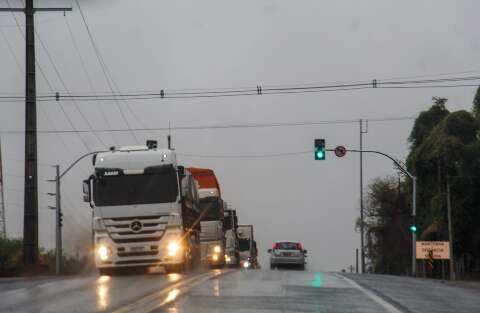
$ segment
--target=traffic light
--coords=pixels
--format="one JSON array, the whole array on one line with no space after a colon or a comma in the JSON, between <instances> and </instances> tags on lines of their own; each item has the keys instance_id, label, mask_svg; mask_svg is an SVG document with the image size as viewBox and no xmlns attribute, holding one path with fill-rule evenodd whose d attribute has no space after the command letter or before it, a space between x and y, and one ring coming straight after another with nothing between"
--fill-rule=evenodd
<instances>
[{"instance_id":1,"label":"traffic light","mask_svg":"<svg viewBox=\"0 0 480 313\"><path fill-rule=\"evenodd\" d=\"M314 159L317 160L325 160L326 153L325 152L325 139L315 139L314 142L314 148L315 146L314 153Z\"/></svg>"},{"instance_id":2,"label":"traffic light","mask_svg":"<svg viewBox=\"0 0 480 313\"><path fill-rule=\"evenodd\" d=\"M62 227L63 225L63 213L61 212L59 212L59 227Z\"/></svg>"},{"instance_id":3,"label":"traffic light","mask_svg":"<svg viewBox=\"0 0 480 313\"><path fill-rule=\"evenodd\" d=\"M417 228L415 218L412 214L412 216L410 216L410 224L409 229L411 233L415 233L417 232Z\"/></svg>"}]
</instances>

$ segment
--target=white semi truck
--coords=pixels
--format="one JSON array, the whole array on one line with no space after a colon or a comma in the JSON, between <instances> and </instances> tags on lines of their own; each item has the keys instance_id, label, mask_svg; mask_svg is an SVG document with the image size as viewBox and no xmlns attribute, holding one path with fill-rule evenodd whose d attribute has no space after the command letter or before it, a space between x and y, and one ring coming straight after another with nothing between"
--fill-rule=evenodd
<instances>
[{"instance_id":1,"label":"white semi truck","mask_svg":"<svg viewBox=\"0 0 480 313\"><path fill-rule=\"evenodd\" d=\"M225 257L226 265L230 267L240 267L239 243L238 236L237 237L238 219L236 214L236 210L229 209L224 211L224 218L225 242Z\"/></svg>"},{"instance_id":2,"label":"white semi truck","mask_svg":"<svg viewBox=\"0 0 480 313\"><path fill-rule=\"evenodd\" d=\"M200 222L201 228L200 237L201 257L202 263L214 267L222 267L226 264L225 247L224 218L224 202L221 197L220 185L213 170L204 168L192 168L187 168L198 183L199 187L200 211Z\"/></svg>"},{"instance_id":3,"label":"white semi truck","mask_svg":"<svg viewBox=\"0 0 480 313\"><path fill-rule=\"evenodd\" d=\"M254 239L253 225L238 225L237 232L238 237L239 241L239 245L240 265L244 268L258 268L258 262L257 258L258 252L256 242Z\"/></svg>"},{"instance_id":4,"label":"white semi truck","mask_svg":"<svg viewBox=\"0 0 480 313\"><path fill-rule=\"evenodd\" d=\"M109 152L97 153L93 158L94 173L84 183L84 200L89 202L93 210L93 219L95 262L100 274L111 274L121 268L142 267L163 267L166 272L180 272L199 264L199 201L197 185L190 172L177 164L175 151L158 149L156 141L147 141L147 146L114 148Z\"/></svg>"}]
</instances>

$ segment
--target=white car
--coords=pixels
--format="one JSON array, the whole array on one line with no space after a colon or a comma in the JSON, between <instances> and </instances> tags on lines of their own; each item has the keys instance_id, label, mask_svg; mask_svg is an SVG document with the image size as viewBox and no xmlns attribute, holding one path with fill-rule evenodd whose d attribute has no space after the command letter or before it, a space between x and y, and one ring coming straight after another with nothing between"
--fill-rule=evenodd
<instances>
[{"instance_id":1,"label":"white car","mask_svg":"<svg viewBox=\"0 0 480 313\"><path fill-rule=\"evenodd\" d=\"M301 243L297 241L281 241L274 243L272 249L268 249L268 253L270 253L270 268L273 269L280 266L297 266L303 270L305 269L306 259L307 250L303 249L303 247Z\"/></svg>"}]
</instances>

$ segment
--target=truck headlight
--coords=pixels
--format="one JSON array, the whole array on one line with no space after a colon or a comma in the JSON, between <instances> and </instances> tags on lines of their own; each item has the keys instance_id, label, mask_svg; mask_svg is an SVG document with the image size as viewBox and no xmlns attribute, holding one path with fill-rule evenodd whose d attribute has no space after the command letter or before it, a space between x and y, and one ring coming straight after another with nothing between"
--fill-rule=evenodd
<instances>
[{"instance_id":1,"label":"truck headlight","mask_svg":"<svg viewBox=\"0 0 480 313\"><path fill-rule=\"evenodd\" d=\"M220 253L221 251L221 247L218 245L214 246L214 250L213 248L214 253Z\"/></svg>"},{"instance_id":2,"label":"truck headlight","mask_svg":"<svg viewBox=\"0 0 480 313\"><path fill-rule=\"evenodd\" d=\"M227 255L225 255L225 260L226 262L230 262L231 260L231 258Z\"/></svg>"},{"instance_id":3,"label":"truck headlight","mask_svg":"<svg viewBox=\"0 0 480 313\"><path fill-rule=\"evenodd\" d=\"M167 248L169 256L175 256L180 249L180 245L177 242L173 241L167 245Z\"/></svg>"},{"instance_id":4,"label":"truck headlight","mask_svg":"<svg viewBox=\"0 0 480 313\"><path fill-rule=\"evenodd\" d=\"M216 254L215 253L212 257L213 261L218 261L218 255Z\"/></svg>"},{"instance_id":5,"label":"truck headlight","mask_svg":"<svg viewBox=\"0 0 480 313\"><path fill-rule=\"evenodd\" d=\"M111 249L103 245L97 249L97 253L101 261L105 261L109 259L111 255Z\"/></svg>"},{"instance_id":6,"label":"truck headlight","mask_svg":"<svg viewBox=\"0 0 480 313\"><path fill-rule=\"evenodd\" d=\"M248 268L250 267L250 262L248 261L244 261L243 266L243 267L247 269Z\"/></svg>"}]
</instances>

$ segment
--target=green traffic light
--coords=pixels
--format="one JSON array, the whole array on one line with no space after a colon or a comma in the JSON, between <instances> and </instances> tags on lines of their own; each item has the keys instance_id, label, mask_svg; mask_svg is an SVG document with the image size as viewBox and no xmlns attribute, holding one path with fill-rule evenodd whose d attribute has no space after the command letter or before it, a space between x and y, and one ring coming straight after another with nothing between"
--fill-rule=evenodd
<instances>
[{"instance_id":1,"label":"green traffic light","mask_svg":"<svg viewBox=\"0 0 480 313\"><path fill-rule=\"evenodd\" d=\"M411 225L413 226L410 226L410 231L414 233L417 231L417 227L415 225Z\"/></svg>"},{"instance_id":2,"label":"green traffic light","mask_svg":"<svg viewBox=\"0 0 480 313\"><path fill-rule=\"evenodd\" d=\"M318 151L317 154L317 158L319 159L323 159L324 155L324 152L322 151Z\"/></svg>"}]
</instances>

